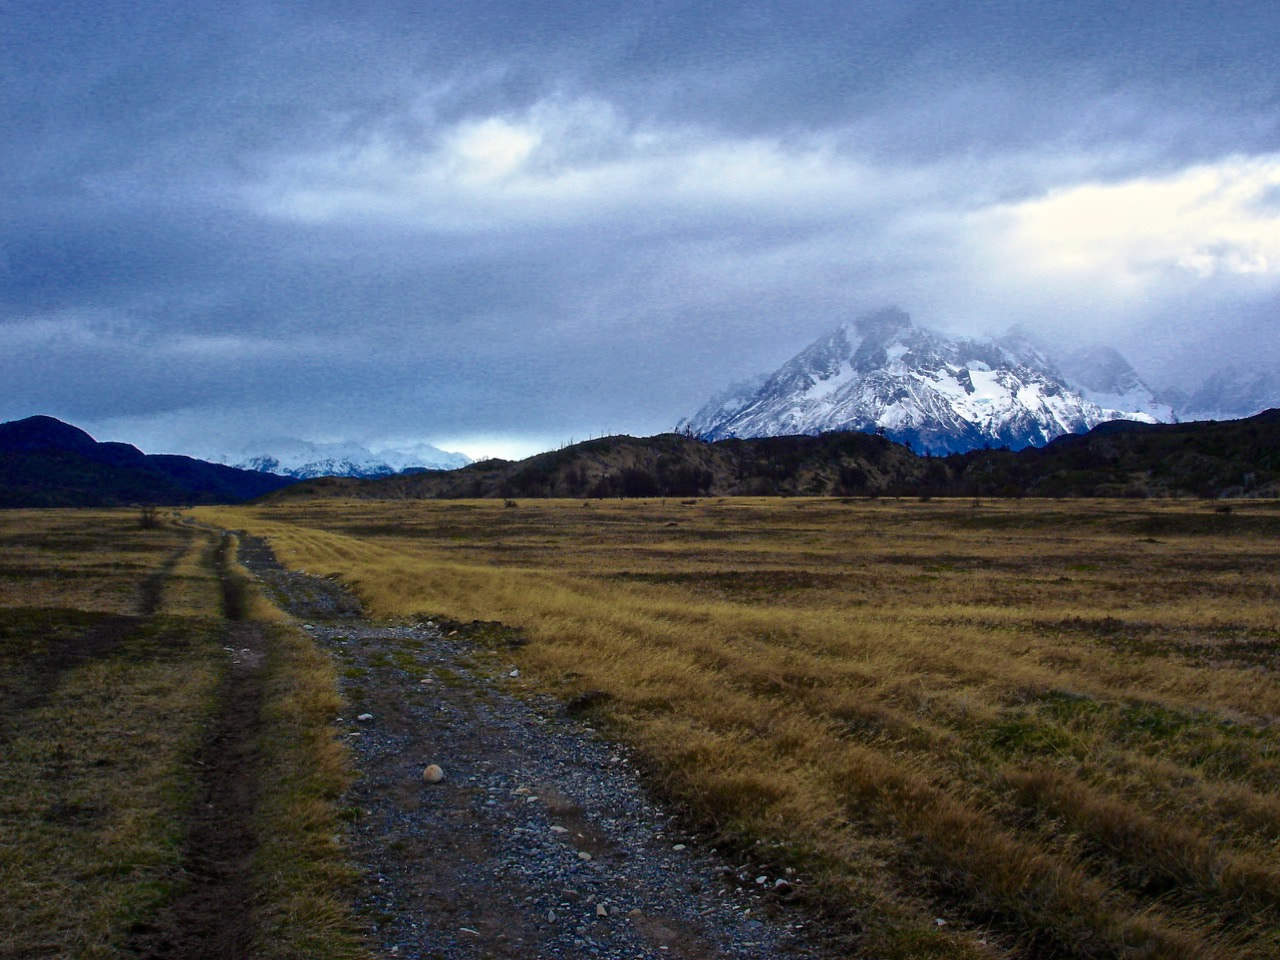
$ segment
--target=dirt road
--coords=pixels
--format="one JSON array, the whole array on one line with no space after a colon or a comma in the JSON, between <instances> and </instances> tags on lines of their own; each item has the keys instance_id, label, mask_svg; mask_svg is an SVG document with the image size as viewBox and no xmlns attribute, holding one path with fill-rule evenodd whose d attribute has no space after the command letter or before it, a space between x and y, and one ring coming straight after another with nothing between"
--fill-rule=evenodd
<instances>
[{"instance_id":1,"label":"dirt road","mask_svg":"<svg viewBox=\"0 0 1280 960\"><path fill-rule=\"evenodd\" d=\"M262 544L249 541L241 558L264 582L270 595L337 658L349 707L341 723L361 775L345 799L349 843L363 873L358 902L380 956L448 960L468 958L802 958L829 955L815 944L813 923L796 904L804 877L768 875L744 863L729 862L682 830L678 822L650 797L628 755L555 701L522 695L522 680L499 647L476 641L491 625L373 622L359 616L359 605L333 583L281 570ZM439 783L424 783L423 771L432 763L444 774Z\"/></svg>"}]
</instances>

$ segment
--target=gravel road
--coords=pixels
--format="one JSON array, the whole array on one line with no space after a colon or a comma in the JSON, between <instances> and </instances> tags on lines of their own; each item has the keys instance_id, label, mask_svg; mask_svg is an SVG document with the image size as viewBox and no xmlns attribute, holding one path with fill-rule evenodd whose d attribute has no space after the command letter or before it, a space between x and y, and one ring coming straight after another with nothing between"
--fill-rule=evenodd
<instances>
[{"instance_id":1,"label":"gravel road","mask_svg":"<svg viewBox=\"0 0 1280 960\"><path fill-rule=\"evenodd\" d=\"M805 878L760 874L748 864L729 862L680 829L679 822L650 797L628 754L552 699L530 696L502 652L472 641L473 625L375 622L361 617L358 603L332 582L282 570L263 544L247 539L242 558L280 603L336 658L349 708L340 724L361 774L343 802L349 815L348 846L362 872L358 905L377 955L428 960L483 958L818 958L832 955L820 946L815 923L795 901ZM424 781L424 770L435 763L443 776L436 784Z\"/></svg>"}]
</instances>

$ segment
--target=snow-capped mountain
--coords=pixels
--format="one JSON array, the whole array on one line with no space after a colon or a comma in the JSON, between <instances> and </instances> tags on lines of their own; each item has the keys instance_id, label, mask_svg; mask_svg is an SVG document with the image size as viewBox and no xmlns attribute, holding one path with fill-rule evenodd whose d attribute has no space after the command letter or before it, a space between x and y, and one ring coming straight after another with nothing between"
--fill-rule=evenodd
<instances>
[{"instance_id":1,"label":"snow-capped mountain","mask_svg":"<svg viewBox=\"0 0 1280 960\"><path fill-rule=\"evenodd\" d=\"M758 392L769 379L767 374L760 374L753 377L733 382L725 389L714 396L690 418L680 420L676 426L676 433L701 433L705 425L724 422L732 418L753 400Z\"/></svg>"},{"instance_id":2,"label":"snow-capped mountain","mask_svg":"<svg viewBox=\"0 0 1280 960\"><path fill-rule=\"evenodd\" d=\"M1280 407L1280 374L1273 372L1248 371L1233 367L1226 367L1210 375L1199 388L1190 394L1177 390L1166 391L1166 396L1171 402L1178 417L1183 420L1224 420L1248 417L1270 408Z\"/></svg>"},{"instance_id":3,"label":"snow-capped mountain","mask_svg":"<svg viewBox=\"0 0 1280 960\"><path fill-rule=\"evenodd\" d=\"M1168 419L1126 364L1080 362L1097 386L1093 394L1120 403L1103 406L1070 386L1055 366L1025 337L1014 333L999 340L952 339L918 326L901 310L892 307L841 325L782 366L749 397L724 395L702 409L686 426L705 439L807 434L839 430L874 431L926 453L944 454L989 446L1023 447L1043 444L1062 434L1083 432L1106 420L1129 419L1147 422Z\"/></svg>"},{"instance_id":4,"label":"snow-capped mountain","mask_svg":"<svg viewBox=\"0 0 1280 960\"><path fill-rule=\"evenodd\" d=\"M330 476L369 478L387 476L407 471L453 469L467 465L472 461L463 454L444 451L429 444L419 443L403 449L385 449L375 452L353 442L337 443L316 443L290 438L277 438L253 443L237 454L222 456L221 461L237 467L303 479Z\"/></svg>"}]
</instances>

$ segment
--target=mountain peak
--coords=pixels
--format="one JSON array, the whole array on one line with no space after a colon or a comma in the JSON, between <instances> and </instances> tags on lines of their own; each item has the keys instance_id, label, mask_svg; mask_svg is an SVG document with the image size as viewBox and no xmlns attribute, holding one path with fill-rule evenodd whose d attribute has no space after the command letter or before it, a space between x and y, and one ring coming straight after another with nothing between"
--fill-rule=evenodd
<instances>
[{"instance_id":1,"label":"mountain peak","mask_svg":"<svg viewBox=\"0 0 1280 960\"><path fill-rule=\"evenodd\" d=\"M0 451L70 450L82 453L95 449L97 441L82 429L46 415L36 415L24 419L0 424Z\"/></svg>"},{"instance_id":2,"label":"mountain peak","mask_svg":"<svg viewBox=\"0 0 1280 960\"><path fill-rule=\"evenodd\" d=\"M1132 392L1118 391L1106 398L1124 401L1118 406L1099 404L1075 389L1025 335L1013 333L1001 339L954 339L916 325L902 309L892 306L843 323L788 361L750 396L735 395L733 403L708 404L688 425L704 439L743 438L842 431L874 431L931 453L959 452L985 446L1039 446L1062 434L1082 432L1109 419L1126 418L1149 422L1165 419L1147 391L1145 405Z\"/></svg>"},{"instance_id":3,"label":"mountain peak","mask_svg":"<svg viewBox=\"0 0 1280 960\"><path fill-rule=\"evenodd\" d=\"M130 503L157 504L226 503L243 501L286 486L287 480L175 455L146 455L128 443L98 442L83 430L45 415L0 424L0 507L116 506Z\"/></svg>"},{"instance_id":4,"label":"mountain peak","mask_svg":"<svg viewBox=\"0 0 1280 960\"><path fill-rule=\"evenodd\" d=\"M902 331L913 328L915 324L906 312L895 306L889 306L879 310L861 315L849 323L842 325L846 328L851 328L859 336L865 338L890 338Z\"/></svg>"}]
</instances>

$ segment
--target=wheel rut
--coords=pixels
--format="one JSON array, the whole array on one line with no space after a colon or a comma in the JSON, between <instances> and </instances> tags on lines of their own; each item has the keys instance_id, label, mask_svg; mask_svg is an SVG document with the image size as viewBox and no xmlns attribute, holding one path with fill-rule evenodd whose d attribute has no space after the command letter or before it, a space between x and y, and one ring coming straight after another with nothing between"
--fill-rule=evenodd
<instances>
[{"instance_id":1,"label":"wheel rut","mask_svg":"<svg viewBox=\"0 0 1280 960\"><path fill-rule=\"evenodd\" d=\"M253 942L251 865L256 846L252 825L258 790L258 744L265 693L262 672L266 636L263 625L246 619L245 583L231 569L230 540L225 535L216 553L225 618L224 644L229 656L209 730L195 760L195 795L184 844L182 884L176 896L156 920L136 930L130 947L142 960L240 960L251 955Z\"/></svg>"}]
</instances>

